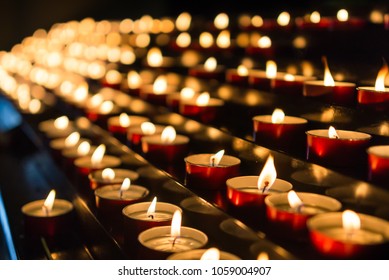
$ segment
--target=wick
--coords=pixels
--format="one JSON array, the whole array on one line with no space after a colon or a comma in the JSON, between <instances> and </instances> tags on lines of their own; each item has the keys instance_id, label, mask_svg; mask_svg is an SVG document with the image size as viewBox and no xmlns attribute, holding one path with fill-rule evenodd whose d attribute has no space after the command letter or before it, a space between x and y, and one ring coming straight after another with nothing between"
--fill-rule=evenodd
<instances>
[{"instance_id":1,"label":"wick","mask_svg":"<svg viewBox=\"0 0 389 280\"><path fill-rule=\"evenodd\" d=\"M47 217L48 215L49 217L49 211L48 206L47 208L44 204L42 207L42 209Z\"/></svg>"},{"instance_id":2,"label":"wick","mask_svg":"<svg viewBox=\"0 0 389 280\"><path fill-rule=\"evenodd\" d=\"M266 189L269 185L269 181L265 181L264 183L264 187L262 189L262 194L264 194Z\"/></svg>"},{"instance_id":3,"label":"wick","mask_svg":"<svg viewBox=\"0 0 389 280\"><path fill-rule=\"evenodd\" d=\"M215 165L215 157L212 157L211 160L211 166L214 167Z\"/></svg>"},{"instance_id":4,"label":"wick","mask_svg":"<svg viewBox=\"0 0 389 280\"><path fill-rule=\"evenodd\" d=\"M154 215L150 214L149 216L148 214L148 218L154 219Z\"/></svg>"},{"instance_id":5,"label":"wick","mask_svg":"<svg viewBox=\"0 0 389 280\"><path fill-rule=\"evenodd\" d=\"M346 240L350 240L349 241L351 240L354 233L354 231L352 230L350 230L346 232Z\"/></svg>"},{"instance_id":6,"label":"wick","mask_svg":"<svg viewBox=\"0 0 389 280\"><path fill-rule=\"evenodd\" d=\"M174 247L175 243L178 238L179 237L174 237L172 244L172 249Z\"/></svg>"},{"instance_id":7,"label":"wick","mask_svg":"<svg viewBox=\"0 0 389 280\"><path fill-rule=\"evenodd\" d=\"M337 135L335 135L335 139L339 139L339 136Z\"/></svg>"},{"instance_id":8,"label":"wick","mask_svg":"<svg viewBox=\"0 0 389 280\"><path fill-rule=\"evenodd\" d=\"M296 207L296 211L297 213L301 213L304 206L304 204L302 203Z\"/></svg>"},{"instance_id":9,"label":"wick","mask_svg":"<svg viewBox=\"0 0 389 280\"><path fill-rule=\"evenodd\" d=\"M122 199L123 195L123 191L121 190L120 189L119 194L120 199Z\"/></svg>"}]
</instances>

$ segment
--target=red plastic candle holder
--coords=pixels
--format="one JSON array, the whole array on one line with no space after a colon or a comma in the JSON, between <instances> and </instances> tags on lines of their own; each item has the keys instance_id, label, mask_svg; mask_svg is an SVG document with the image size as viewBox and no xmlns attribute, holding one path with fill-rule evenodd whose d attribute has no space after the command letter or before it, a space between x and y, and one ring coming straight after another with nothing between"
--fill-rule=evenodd
<instances>
[{"instance_id":1,"label":"red plastic candle holder","mask_svg":"<svg viewBox=\"0 0 389 280\"><path fill-rule=\"evenodd\" d=\"M142 151L148 159L158 162L171 163L181 160L186 156L188 152L188 148L189 138L183 135L177 135L174 141L170 143L164 143L161 139L161 135L154 135L150 136L145 136L141 138L142 146Z\"/></svg>"},{"instance_id":2,"label":"red plastic candle holder","mask_svg":"<svg viewBox=\"0 0 389 280\"><path fill-rule=\"evenodd\" d=\"M127 136L127 138L131 146L132 147L136 147L141 145L141 140L144 136L157 135L161 135L162 132L165 127L166 126L159 125L155 125L155 132L151 134L148 134L144 132L140 126L131 127L128 131Z\"/></svg>"},{"instance_id":3,"label":"red plastic candle holder","mask_svg":"<svg viewBox=\"0 0 389 280\"><path fill-rule=\"evenodd\" d=\"M389 145L380 145L378 146L372 146L367 149L368 158L369 176L369 180L375 183L383 184L388 182L389 178Z\"/></svg>"},{"instance_id":4,"label":"red plastic candle holder","mask_svg":"<svg viewBox=\"0 0 389 280\"><path fill-rule=\"evenodd\" d=\"M167 101L166 101L168 97L169 96L175 92L176 88L175 86L169 85L167 86L166 90L160 93L156 93L154 90L154 85L145 85L140 88L140 91L139 95L142 100L158 105L165 106L167 105Z\"/></svg>"},{"instance_id":5,"label":"red plastic candle holder","mask_svg":"<svg viewBox=\"0 0 389 280\"><path fill-rule=\"evenodd\" d=\"M214 98L210 98L208 104L204 105L197 105L195 99L185 101L180 103L179 112L183 115L200 121L204 123L209 123L213 122L219 118L220 112L224 105L224 101L219 99Z\"/></svg>"},{"instance_id":6,"label":"red plastic candle holder","mask_svg":"<svg viewBox=\"0 0 389 280\"><path fill-rule=\"evenodd\" d=\"M225 67L221 65L218 65L215 69L211 71L207 71L204 66L205 65L199 65L197 66L189 69L188 75L203 79L210 79L223 80L225 75Z\"/></svg>"},{"instance_id":7,"label":"red plastic candle holder","mask_svg":"<svg viewBox=\"0 0 389 280\"><path fill-rule=\"evenodd\" d=\"M357 89L358 93L357 98L359 104L365 106L383 110L388 108L389 106L389 89L385 89L385 91L378 91L373 87L358 87Z\"/></svg>"}]
</instances>

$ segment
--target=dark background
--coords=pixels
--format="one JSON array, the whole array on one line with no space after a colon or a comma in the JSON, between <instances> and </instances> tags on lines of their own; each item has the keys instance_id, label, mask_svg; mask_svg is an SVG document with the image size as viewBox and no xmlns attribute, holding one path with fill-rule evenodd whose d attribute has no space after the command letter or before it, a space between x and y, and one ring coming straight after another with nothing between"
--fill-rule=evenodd
<instances>
[{"instance_id":1,"label":"dark background","mask_svg":"<svg viewBox=\"0 0 389 280\"><path fill-rule=\"evenodd\" d=\"M55 23L82 19L86 17L92 17L97 20L108 19L120 19L127 18L136 19L146 14L156 17L169 16L176 16L183 11L188 11L195 15L201 15L205 17L213 18L219 12L227 12L231 15L245 12L252 14L258 14L264 17L274 17L284 10L288 11L294 16L302 15L307 12L318 10L324 15L335 15L337 10L341 8L349 9L350 15L360 15L367 16L373 8L388 9L388 2L383 0L298 0L272 0L266 1L262 0L256 1L243 0L235 1L224 0L196 1L178 1L166 0L148 1L118 0L68 0L64 1L46 0L2 0L0 10L0 50L7 50L27 36L31 35L38 28L48 29Z\"/></svg>"}]
</instances>

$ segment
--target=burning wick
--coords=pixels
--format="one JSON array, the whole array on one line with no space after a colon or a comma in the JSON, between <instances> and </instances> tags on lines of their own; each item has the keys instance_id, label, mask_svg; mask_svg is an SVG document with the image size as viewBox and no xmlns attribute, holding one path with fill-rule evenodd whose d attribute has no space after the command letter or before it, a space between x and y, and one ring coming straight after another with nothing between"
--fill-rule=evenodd
<instances>
[{"instance_id":1,"label":"burning wick","mask_svg":"<svg viewBox=\"0 0 389 280\"><path fill-rule=\"evenodd\" d=\"M52 189L44 202L43 206L42 207L42 211L46 214L44 215L49 216L49 214L51 211L53 207L56 194L56 192L53 188L53 191Z\"/></svg>"},{"instance_id":2,"label":"burning wick","mask_svg":"<svg viewBox=\"0 0 389 280\"><path fill-rule=\"evenodd\" d=\"M264 184L264 185L262 189L262 194L264 194L266 190L270 183L269 181L265 181Z\"/></svg>"},{"instance_id":3,"label":"burning wick","mask_svg":"<svg viewBox=\"0 0 389 280\"><path fill-rule=\"evenodd\" d=\"M172 247L173 248L176 242L179 237L180 236L177 236L173 238Z\"/></svg>"},{"instance_id":4,"label":"burning wick","mask_svg":"<svg viewBox=\"0 0 389 280\"><path fill-rule=\"evenodd\" d=\"M120 199L122 199L124 191L128 190L130 188L131 182L129 178L125 178L120 188L119 195Z\"/></svg>"},{"instance_id":5,"label":"burning wick","mask_svg":"<svg viewBox=\"0 0 389 280\"><path fill-rule=\"evenodd\" d=\"M157 197L154 197L154 198L151 203L147 211L147 217L149 218L154 219L154 216L156 208Z\"/></svg>"}]
</instances>

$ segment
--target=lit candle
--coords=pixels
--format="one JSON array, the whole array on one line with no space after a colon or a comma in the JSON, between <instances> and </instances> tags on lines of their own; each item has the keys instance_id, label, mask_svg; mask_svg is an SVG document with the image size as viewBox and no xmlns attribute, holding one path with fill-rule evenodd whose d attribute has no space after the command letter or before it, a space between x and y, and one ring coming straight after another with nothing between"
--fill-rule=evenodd
<instances>
[{"instance_id":1,"label":"lit candle","mask_svg":"<svg viewBox=\"0 0 389 280\"><path fill-rule=\"evenodd\" d=\"M61 154L64 159L64 169L68 171L73 171L74 163L75 159L78 158L90 155L92 155L96 148L95 146L91 146L91 144L87 141L80 141L76 146L68 148L63 149Z\"/></svg>"},{"instance_id":2,"label":"lit candle","mask_svg":"<svg viewBox=\"0 0 389 280\"><path fill-rule=\"evenodd\" d=\"M259 70L254 70L250 71L248 79L249 84L254 87L259 89L262 90L270 91L271 89L272 80L278 77L282 78L282 75L277 73L277 64L272 60L268 60L266 63L266 69L265 71Z\"/></svg>"},{"instance_id":3,"label":"lit candle","mask_svg":"<svg viewBox=\"0 0 389 280\"><path fill-rule=\"evenodd\" d=\"M51 138L61 138L66 137L71 134L74 130L72 122L70 122L68 117L66 116L62 116L52 120L47 120L42 122L38 124L38 129L46 135L46 137Z\"/></svg>"},{"instance_id":4,"label":"lit candle","mask_svg":"<svg viewBox=\"0 0 389 280\"><path fill-rule=\"evenodd\" d=\"M127 138L130 143L131 148L133 149L138 147L141 145L141 141L142 137L147 136L156 135L160 135L164 129L166 127L161 125L156 125L152 123L147 121L148 122L142 122L140 125L131 127L128 131Z\"/></svg>"},{"instance_id":5,"label":"lit candle","mask_svg":"<svg viewBox=\"0 0 389 280\"><path fill-rule=\"evenodd\" d=\"M188 227L181 227L181 211L175 211L172 220L171 226L160 226L145 230L138 235L138 240L141 245L140 256L144 259L166 259L167 256L173 253L187 251L204 247L208 241L207 235L196 229Z\"/></svg>"},{"instance_id":6,"label":"lit candle","mask_svg":"<svg viewBox=\"0 0 389 280\"><path fill-rule=\"evenodd\" d=\"M168 126L162 131L161 135L157 135L145 136L141 138L142 146L142 150L145 155L150 159L159 162L171 163L181 159L188 153L188 149L189 137L182 135L177 135L175 130L172 126Z\"/></svg>"},{"instance_id":7,"label":"lit candle","mask_svg":"<svg viewBox=\"0 0 389 280\"><path fill-rule=\"evenodd\" d=\"M96 123L100 125L104 128L106 128L108 119L113 116L118 114L119 112L119 108L110 100L105 100L107 101L103 101L95 107L91 108L88 108L86 112L86 117L91 121Z\"/></svg>"},{"instance_id":8,"label":"lit candle","mask_svg":"<svg viewBox=\"0 0 389 280\"><path fill-rule=\"evenodd\" d=\"M194 98L198 95L194 89L189 87L183 87L179 93L174 93L169 95L166 100L167 106L174 112L179 112L179 108L181 101L184 102L182 101L190 100Z\"/></svg>"},{"instance_id":9,"label":"lit candle","mask_svg":"<svg viewBox=\"0 0 389 280\"><path fill-rule=\"evenodd\" d=\"M60 160L62 159L61 155L63 150L72 148L77 147L77 145L84 141L88 141L90 140L83 139L80 137L80 133L78 132L73 132L65 138L59 138L51 140L49 143L51 150L55 159Z\"/></svg>"},{"instance_id":10,"label":"lit candle","mask_svg":"<svg viewBox=\"0 0 389 280\"><path fill-rule=\"evenodd\" d=\"M150 67L163 69L170 68L174 66L175 66L175 62L174 58L170 57L163 56L161 51L158 47L153 47L148 50L145 64Z\"/></svg>"},{"instance_id":11,"label":"lit candle","mask_svg":"<svg viewBox=\"0 0 389 280\"><path fill-rule=\"evenodd\" d=\"M140 175L136 172L131 170L115 168L114 169L110 168L106 168L104 169L96 170L92 172L88 175L89 180L91 189L95 190L96 189L103 186L120 184L125 180L123 179L129 178L132 182L138 179Z\"/></svg>"},{"instance_id":12,"label":"lit candle","mask_svg":"<svg viewBox=\"0 0 389 280\"><path fill-rule=\"evenodd\" d=\"M137 95L135 96L139 95L139 91L141 86L142 86L143 82L142 78L139 74L139 73L133 70L132 70L127 73L127 83L128 89L130 94Z\"/></svg>"},{"instance_id":13,"label":"lit candle","mask_svg":"<svg viewBox=\"0 0 389 280\"><path fill-rule=\"evenodd\" d=\"M272 41L270 37L266 36L261 36L256 42L246 47L245 52L249 55L259 55L267 57L272 57L274 54L274 49L272 46Z\"/></svg>"},{"instance_id":14,"label":"lit candle","mask_svg":"<svg viewBox=\"0 0 389 280\"><path fill-rule=\"evenodd\" d=\"M224 69L225 67L221 65L218 65L217 61L215 57L210 57L205 61L204 65L199 65L195 67L189 69L189 75L192 76L205 79L217 79L219 80L224 78Z\"/></svg>"},{"instance_id":15,"label":"lit candle","mask_svg":"<svg viewBox=\"0 0 389 280\"><path fill-rule=\"evenodd\" d=\"M122 74L118 71L114 69L112 69L107 71L104 77L101 81L103 87L109 87L115 89L120 89L121 87L122 82L123 78Z\"/></svg>"},{"instance_id":16,"label":"lit candle","mask_svg":"<svg viewBox=\"0 0 389 280\"><path fill-rule=\"evenodd\" d=\"M315 216L308 220L307 224L310 234L310 238L313 245L320 253L327 257L348 259L353 258L361 258L365 259L370 256L379 253L383 245L388 243L389 237L389 223L382 219L368 215L356 213L350 210L343 211L345 212L326 213Z\"/></svg>"},{"instance_id":17,"label":"lit candle","mask_svg":"<svg viewBox=\"0 0 389 280\"><path fill-rule=\"evenodd\" d=\"M271 88L274 93L285 94L291 94L302 95L303 91L304 83L307 81L317 80L315 79L317 78L313 77L298 75L293 75L288 73L284 73L278 72L276 77L271 81Z\"/></svg>"},{"instance_id":18,"label":"lit candle","mask_svg":"<svg viewBox=\"0 0 389 280\"><path fill-rule=\"evenodd\" d=\"M60 236L67 233L71 227L71 221L72 223L71 215L73 208L73 204L66 200L55 198L55 190L51 190L48 196L45 200L38 200L27 203L21 208L24 218L24 224L26 232L29 236L40 237L40 236L51 237Z\"/></svg>"},{"instance_id":19,"label":"lit candle","mask_svg":"<svg viewBox=\"0 0 389 280\"><path fill-rule=\"evenodd\" d=\"M170 260L239 260L241 259L237 256L228 252L218 250L217 248L211 247L213 248L205 249L200 249L187 251L185 252L175 253L171 255L166 259Z\"/></svg>"},{"instance_id":20,"label":"lit candle","mask_svg":"<svg viewBox=\"0 0 389 280\"><path fill-rule=\"evenodd\" d=\"M330 102L343 105L348 105L356 103L356 93L355 91L356 87L356 83L342 82L335 82L332 76L328 66L327 59L323 56L323 61L325 68L324 76L324 80L305 81L303 89L303 95L309 97L313 97L317 98L320 97Z\"/></svg>"},{"instance_id":21,"label":"lit candle","mask_svg":"<svg viewBox=\"0 0 389 280\"><path fill-rule=\"evenodd\" d=\"M227 179L238 176L240 165L240 159L228 155L224 155L224 149L215 154L197 154L188 156L184 159L186 168L185 184L189 187L200 188L211 190L220 190L225 189Z\"/></svg>"},{"instance_id":22,"label":"lit candle","mask_svg":"<svg viewBox=\"0 0 389 280\"><path fill-rule=\"evenodd\" d=\"M154 85L143 85L140 89L140 98L151 103L165 106L167 97L175 92L175 86L169 85L167 79L168 78L164 75L159 75L155 80L153 84Z\"/></svg>"},{"instance_id":23,"label":"lit candle","mask_svg":"<svg viewBox=\"0 0 389 280\"><path fill-rule=\"evenodd\" d=\"M239 65L236 69L227 69L226 72L226 81L232 84L245 85L249 84L248 83L248 79L249 73L250 70L247 67L243 65Z\"/></svg>"},{"instance_id":24,"label":"lit candle","mask_svg":"<svg viewBox=\"0 0 389 280\"><path fill-rule=\"evenodd\" d=\"M376 146L372 146L367 149L368 159L369 176L369 180L375 183L386 184L389 178L389 145L380 145Z\"/></svg>"},{"instance_id":25,"label":"lit candle","mask_svg":"<svg viewBox=\"0 0 389 280\"><path fill-rule=\"evenodd\" d=\"M255 142L265 146L281 150L288 151L296 149L301 150L305 150L306 148L305 133L307 125L307 120L303 118L290 116L285 116L284 112L280 109L275 109L272 115L262 115L253 117L253 122L254 138Z\"/></svg>"},{"instance_id":26,"label":"lit candle","mask_svg":"<svg viewBox=\"0 0 389 280\"><path fill-rule=\"evenodd\" d=\"M307 136L307 159L318 163L341 167L350 166L366 162L366 150L372 135L360 132L343 130L336 130L333 126L328 129L324 129L310 130L306 132Z\"/></svg>"},{"instance_id":27,"label":"lit candle","mask_svg":"<svg viewBox=\"0 0 389 280\"><path fill-rule=\"evenodd\" d=\"M140 116L134 115L129 115L125 113L122 113L118 116L109 117L107 121L108 129L111 133L123 135L127 135L128 130L129 128L134 126L138 126L142 123L149 120L147 117Z\"/></svg>"}]
</instances>

